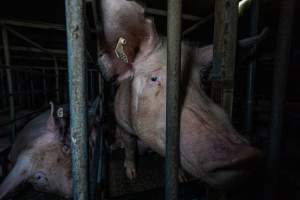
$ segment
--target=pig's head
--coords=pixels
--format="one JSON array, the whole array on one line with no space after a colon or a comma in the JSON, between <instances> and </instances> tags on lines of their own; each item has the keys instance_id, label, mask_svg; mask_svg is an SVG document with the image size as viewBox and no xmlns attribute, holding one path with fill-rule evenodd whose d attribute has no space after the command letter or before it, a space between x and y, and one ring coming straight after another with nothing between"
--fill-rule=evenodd
<instances>
[{"instance_id":1,"label":"pig's head","mask_svg":"<svg viewBox=\"0 0 300 200\"><path fill-rule=\"evenodd\" d=\"M1 184L0 189L0 200L8 193L11 192L21 183L27 181L31 183L39 191L55 193L65 197L70 197L72 193L71 158L69 144L63 142L61 138L59 125L58 125L53 116L53 105L44 127L38 130L43 132L35 139L19 153L9 174Z\"/></svg>"},{"instance_id":2,"label":"pig's head","mask_svg":"<svg viewBox=\"0 0 300 200\"><path fill-rule=\"evenodd\" d=\"M164 156L165 146L166 92L166 43L158 37L151 19L145 19L143 8L133 1L119 0L102 0L102 6L104 38L103 54L101 58L104 65L103 71L107 78L117 77L120 83L126 82L130 84L131 118L133 128L137 135L154 150ZM224 111L205 95L202 89L201 78L208 70L212 60L213 53L211 45L201 48L192 48L182 44L182 102L180 144L181 167L194 176L200 178L209 184L219 187L230 186L247 176L260 156L260 152L251 146L240 136L236 132L230 123Z\"/></svg>"}]
</instances>

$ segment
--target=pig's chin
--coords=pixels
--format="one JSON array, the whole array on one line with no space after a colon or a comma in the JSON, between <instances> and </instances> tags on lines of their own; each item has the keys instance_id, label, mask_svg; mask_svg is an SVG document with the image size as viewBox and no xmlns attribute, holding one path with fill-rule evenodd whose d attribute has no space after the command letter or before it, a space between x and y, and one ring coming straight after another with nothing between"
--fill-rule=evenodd
<instances>
[{"instance_id":1,"label":"pig's chin","mask_svg":"<svg viewBox=\"0 0 300 200\"><path fill-rule=\"evenodd\" d=\"M205 178L204 177L205 182L214 187L218 189L224 189L226 190L234 188L245 181L245 178L249 177L250 174L246 173L242 170L234 169L218 169L218 170L207 172Z\"/></svg>"},{"instance_id":2,"label":"pig's chin","mask_svg":"<svg viewBox=\"0 0 300 200\"><path fill-rule=\"evenodd\" d=\"M226 189L226 190L235 188L239 186L245 182L249 178L254 174L256 168L254 163L252 165L250 161L246 166L241 163L232 165L229 163L221 165L216 165L216 166L205 171L204 172L205 176L204 180L210 185L216 188L221 189Z\"/></svg>"}]
</instances>

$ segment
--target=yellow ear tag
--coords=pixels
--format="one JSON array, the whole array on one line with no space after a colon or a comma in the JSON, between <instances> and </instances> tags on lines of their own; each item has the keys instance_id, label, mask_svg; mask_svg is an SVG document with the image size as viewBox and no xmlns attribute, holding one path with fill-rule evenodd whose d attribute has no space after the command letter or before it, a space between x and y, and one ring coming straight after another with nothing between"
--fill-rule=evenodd
<instances>
[{"instance_id":1,"label":"yellow ear tag","mask_svg":"<svg viewBox=\"0 0 300 200\"><path fill-rule=\"evenodd\" d=\"M121 37L118 40L118 42L115 49L115 53L117 57L118 58L123 61L123 62L128 63L128 58L125 52L124 53L124 48L123 48L126 44L127 42L125 38Z\"/></svg>"}]
</instances>

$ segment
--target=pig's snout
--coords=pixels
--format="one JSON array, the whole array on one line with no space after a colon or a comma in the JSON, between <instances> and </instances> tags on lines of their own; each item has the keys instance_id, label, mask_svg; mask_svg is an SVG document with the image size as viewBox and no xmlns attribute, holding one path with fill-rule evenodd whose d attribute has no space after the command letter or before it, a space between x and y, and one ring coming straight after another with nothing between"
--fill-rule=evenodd
<instances>
[{"instance_id":1,"label":"pig's snout","mask_svg":"<svg viewBox=\"0 0 300 200\"><path fill-rule=\"evenodd\" d=\"M232 187L236 186L246 179L255 172L260 161L261 161L262 155L260 151L253 147L245 145L247 146L238 146L235 154L226 155L227 158L223 160L210 163L206 168L207 172L207 178L209 183L214 186L218 188L223 188L228 189Z\"/></svg>"}]
</instances>

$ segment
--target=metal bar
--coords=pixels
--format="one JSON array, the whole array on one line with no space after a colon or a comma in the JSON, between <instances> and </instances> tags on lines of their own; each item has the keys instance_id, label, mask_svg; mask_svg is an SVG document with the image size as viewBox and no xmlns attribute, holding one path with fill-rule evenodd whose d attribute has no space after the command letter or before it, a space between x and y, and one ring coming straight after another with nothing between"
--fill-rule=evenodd
<instances>
[{"instance_id":1,"label":"metal bar","mask_svg":"<svg viewBox=\"0 0 300 200\"><path fill-rule=\"evenodd\" d=\"M13 93L2 96L0 97L4 97L15 96L25 94L43 94L44 92L44 90L35 90L31 92L26 91L22 91L14 92ZM48 94L49 92L53 92L53 93L57 91L54 89L52 90L47 90Z\"/></svg>"},{"instance_id":2,"label":"metal bar","mask_svg":"<svg viewBox=\"0 0 300 200\"><path fill-rule=\"evenodd\" d=\"M94 161L92 165L94 167L91 171L94 176L90 178L91 184L90 196L91 200L98 199L103 199L104 191L102 190L100 196L97 192L97 185L103 185L102 181L104 177L104 161L105 163L104 154L105 147L104 142L104 129L103 124L105 123L104 114L104 102L105 98L104 93L103 80L100 73L98 71L98 85L100 101L99 108L99 114L101 122L97 130L98 132L96 138L96 143L94 149ZM101 53L100 48L100 44L101 40L100 39L102 27L101 16L100 18L101 7L99 1L95 0L92 0L92 5L94 21L96 29L96 39L97 57L100 57ZM101 60L97 59L97 62L98 65L102 65ZM90 71L91 75L93 71Z\"/></svg>"},{"instance_id":3,"label":"metal bar","mask_svg":"<svg viewBox=\"0 0 300 200\"><path fill-rule=\"evenodd\" d=\"M9 25L22 27L31 28L43 29L47 30L51 29L59 31L64 31L66 30L64 25L60 24L51 23L38 21L16 20L10 20L6 19L4 20L0 20L0 24L4 24ZM91 32L93 33L96 31L92 29Z\"/></svg>"},{"instance_id":4,"label":"metal bar","mask_svg":"<svg viewBox=\"0 0 300 200\"><path fill-rule=\"evenodd\" d=\"M40 70L44 69L49 70L56 70L52 67L42 66L25 66L17 65L19 66L13 65L8 66L4 65L0 65L1 68L6 69L10 69L10 68L15 70L19 70L26 71L24 70L25 68L27 72L29 69L36 70ZM102 72L98 69L94 68L95 69L87 69L87 71L100 72ZM58 70L64 71L68 69L68 68L61 67L57 67Z\"/></svg>"},{"instance_id":5,"label":"metal bar","mask_svg":"<svg viewBox=\"0 0 300 200\"><path fill-rule=\"evenodd\" d=\"M46 70L44 69L42 70L43 74L43 91L45 103L46 106L48 104L48 100L47 87L47 81Z\"/></svg>"},{"instance_id":6,"label":"metal bar","mask_svg":"<svg viewBox=\"0 0 300 200\"><path fill-rule=\"evenodd\" d=\"M93 76L93 72L89 72L90 78L90 88L89 86L90 90L90 96L91 94L90 99L94 99L94 85Z\"/></svg>"},{"instance_id":7,"label":"metal bar","mask_svg":"<svg viewBox=\"0 0 300 200\"><path fill-rule=\"evenodd\" d=\"M100 174L100 183L101 185L102 178L102 174L103 170L102 169L103 165L104 137L104 131L103 126L104 122L103 113L103 97L102 99L100 95L99 98L99 111L100 121L96 126L97 135L96 133L96 139L93 151L93 159L91 165L91 166L90 186L91 186L90 192L90 196L91 200L95 200L97 196L96 192L97 186L98 174ZM102 94L102 89L101 92Z\"/></svg>"},{"instance_id":8,"label":"metal bar","mask_svg":"<svg viewBox=\"0 0 300 200\"><path fill-rule=\"evenodd\" d=\"M36 102L35 99L35 95L33 95L34 90L35 92L34 86L32 74L33 74L32 72L32 68L30 68L29 71L29 77L30 81L29 79L30 89L31 104L32 107L35 107L36 103L35 105Z\"/></svg>"},{"instance_id":9,"label":"metal bar","mask_svg":"<svg viewBox=\"0 0 300 200\"><path fill-rule=\"evenodd\" d=\"M9 47L9 43L8 38L7 31L5 27L2 27L2 34L4 49L5 66L6 65L10 66L10 60ZM8 92L11 93L13 92L13 85L12 80L11 69L6 69L6 76L7 80ZM14 96L9 96L10 117L10 118L12 120L16 119L15 118ZM16 137L16 125L14 122L11 127L12 132L11 137L11 142L14 142Z\"/></svg>"},{"instance_id":10,"label":"metal bar","mask_svg":"<svg viewBox=\"0 0 300 200\"><path fill-rule=\"evenodd\" d=\"M59 73L57 59L58 58L54 57L54 61L55 73L55 82L56 96L56 100L58 104L60 103L60 99L59 86Z\"/></svg>"},{"instance_id":11,"label":"metal bar","mask_svg":"<svg viewBox=\"0 0 300 200\"><path fill-rule=\"evenodd\" d=\"M26 73L25 76L26 81L25 82L26 88L26 92L29 92L30 94L30 77L29 73ZM27 104L27 108L31 109L32 108L31 101L31 96L29 95L28 94L26 100ZM12 95L11 93L10 95Z\"/></svg>"},{"instance_id":12,"label":"metal bar","mask_svg":"<svg viewBox=\"0 0 300 200\"><path fill-rule=\"evenodd\" d=\"M270 141L268 150L267 169L267 176L265 180L267 180L266 187L266 199L275 200L278 198L277 196L279 180L280 156L283 126L284 105L286 92L287 78L287 73L290 56L290 50L293 31L293 27L296 1L294 0L285 0L280 2L280 9L279 20L276 45L276 51L274 61L273 84L272 103L271 126L271 130Z\"/></svg>"},{"instance_id":13,"label":"metal bar","mask_svg":"<svg viewBox=\"0 0 300 200\"><path fill-rule=\"evenodd\" d=\"M84 0L65 0L67 32L68 56L68 65L69 87L70 107L71 121L70 125L71 135L72 159L73 185L73 196L75 200L87 200L89 195L88 188L88 143L87 126L86 94L86 60L84 48L85 46L84 19Z\"/></svg>"},{"instance_id":14,"label":"metal bar","mask_svg":"<svg viewBox=\"0 0 300 200\"><path fill-rule=\"evenodd\" d=\"M53 54L45 48L40 45L37 43L33 41L27 37L14 30L10 28L6 27L7 30L14 35L19 38L34 46L42 51L51 55Z\"/></svg>"},{"instance_id":15,"label":"metal bar","mask_svg":"<svg viewBox=\"0 0 300 200\"><path fill-rule=\"evenodd\" d=\"M28 60L32 61L33 60L48 61L53 61L53 58L52 57L48 57L39 55L31 56L32 57L24 56L15 55L10 57L12 58L10 59L23 60ZM59 59L65 62L68 60L65 58L61 58Z\"/></svg>"},{"instance_id":16,"label":"metal bar","mask_svg":"<svg viewBox=\"0 0 300 200\"><path fill-rule=\"evenodd\" d=\"M234 89L234 73L235 65L236 47L237 33L238 11L238 0L215 0L215 9L214 40L214 52L213 67L211 75L211 78L217 80L221 80L223 88L222 89L222 98L223 102L221 102L222 105L227 112L230 118L232 114L233 97Z\"/></svg>"},{"instance_id":17,"label":"metal bar","mask_svg":"<svg viewBox=\"0 0 300 200\"><path fill-rule=\"evenodd\" d=\"M8 48L12 51L22 51L29 52L27 51L31 52L41 53L45 52L41 50L41 49L33 47L21 46L11 46ZM66 55L67 53L67 51L63 49L51 49L45 48L46 50L52 54L59 54ZM0 49L3 49L3 46L0 46Z\"/></svg>"},{"instance_id":18,"label":"metal bar","mask_svg":"<svg viewBox=\"0 0 300 200\"><path fill-rule=\"evenodd\" d=\"M165 200L178 200L178 178L179 156L179 152L180 118L180 85L181 63L181 24L182 0L168 0L168 4L167 35L167 96L166 109L167 113L166 118L166 152L165 169L166 173L165 178Z\"/></svg>"},{"instance_id":19,"label":"metal bar","mask_svg":"<svg viewBox=\"0 0 300 200\"><path fill-rule=\"evenodd\" d=\"M249 137L252 130L252 116L254 88L255 76L256 62L256 58L254 58L251 62L248 67L247 78L246 83L247 81L246 92L246 99L245 116L245 120L244 124L245 134ZM256 36L258 31L258 26L259 6L259 0L253 0L252 7L251 5L250 28L250 37L252 36ZM253 51L255 51L254 48Z\"/></svg>"},{"instance_id":20,"label":"metal bar","mask_svg":"<svg viewBox=\"0 0 300 200\"><path fill-rule=\"evenodd\" d=\"M65 31L65 26L60 24L48 23L36 21L30 21L8 20L0 20L0 24L5 24L10 25L23 27L30 28L47 29L45 30L51 29L61 31Z\"/></svg>"},{"instance_id":21,"label":"metal bar","mask_svg":"<svg viewBox=\"0 0 300 200\"><path fill-rule=\"evenodd\" d=\"M167 14L167 11L159 9L150 8L146 8L145 12L148 14L151 14L161 16L165 16L166 18ZM202 17L197 16L188 14L183 14L181 15L182 19L186 20L195 21L202 20Z\"/></svg>"},{"instance_id":22,"label":"metal bar","mask_svg":"<svg viewBox=\"0 0 300 200\"><path fill-rule=\"evenodd\" d=\"M4 70L0 69L0 90L2 95L6 94L5 93L4 80ZM1 98L1 108L7 107L5 105L5 99L3 98Z\"/></svg>"}]
</instances>

